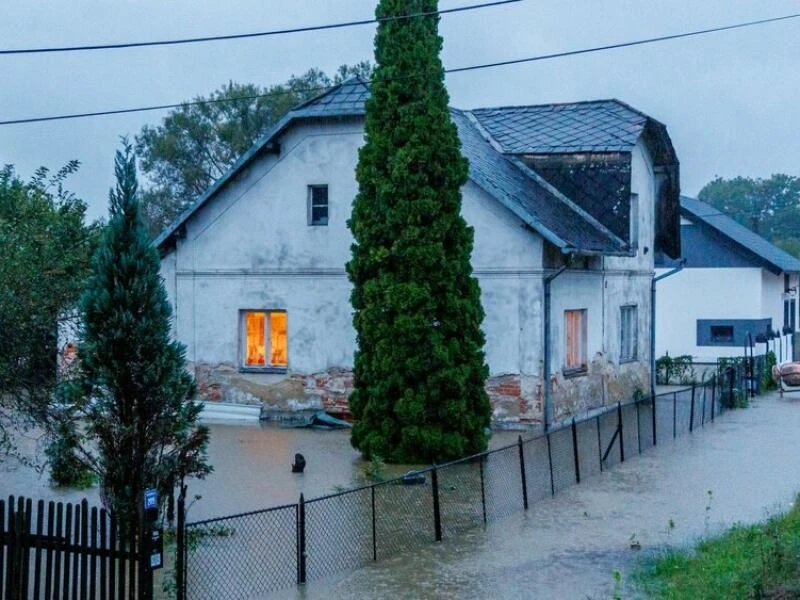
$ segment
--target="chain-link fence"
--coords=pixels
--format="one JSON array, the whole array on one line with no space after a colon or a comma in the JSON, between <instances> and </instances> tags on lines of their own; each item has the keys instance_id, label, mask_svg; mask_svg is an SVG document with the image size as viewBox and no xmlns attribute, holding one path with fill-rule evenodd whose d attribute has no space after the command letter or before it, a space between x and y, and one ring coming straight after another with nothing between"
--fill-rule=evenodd
<instances>
[{"instance_id":1,"label":"chain-link fence","mask_svg":"<svg viewBox=\"0 0 800 600\"><path fill-rule=\"evenodd\" d=\"M301 497L295 504L186 525L186 597L190 599L248 599L405 553L528 508L529 504L555 494L652 447L696 430L715 420L722 412L733 405L737 391L745 389L743 369L731 369L705 384L605 407L584 418L576 419L548 432L525 440L520 436L517 443L439 466L433 466L408 476L310 500Z\"/></svg>"}]
</instances>

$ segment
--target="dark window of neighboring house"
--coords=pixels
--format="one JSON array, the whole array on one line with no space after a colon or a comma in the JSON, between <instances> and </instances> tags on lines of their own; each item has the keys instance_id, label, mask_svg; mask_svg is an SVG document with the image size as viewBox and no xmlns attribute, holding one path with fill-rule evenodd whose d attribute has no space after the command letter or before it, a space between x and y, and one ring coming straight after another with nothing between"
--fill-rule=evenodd
<instances>
[{"instance_id":1,"label":"dark window of neighboring house","mask_svg":"<svg viewBox=\"0 0 800 600\"><path fill-rule=\"evenodd\" d=\"M630 204L629 227L630 247L634 249L638 249L639 237L639 195L634 193L635 194L631 194Z\"/></svg>"},{"instance_id":2,"label":"dark window of neighboring house","mask_svg":"<svg viewBox=\"0 0 800 600\"><path fill-rule=\"evenodd\" d=\"M621 334L620 361L632 361L637 358L638 350L638 313L636 305L620 306L620 328Z\"/></svg>"},{"instance_id":3,"label":"dark window of neighboring house","mask_svg":"<svg viewBox=\"0 0 800 600\"><path fill-rule=\"evenodd\" d=\"M710 327L711 335L711 342L718 344L733 344L734 338L734 329L732 325L721 325L713 326Z\"/></svg>"},{"instance_id":4,"label":"dark window of neighboring house","mask_svg":"<svg viewBox=\"0 0 800 600\"><path fill-rule=\"evenodd\" d=\"M242 369L265 369L272 368L285 369L288 364L288 356L287 315L286 311L252 310L241 311L242 341Z\"/></svg>"},{"instance_id":5,"label":"dark window of neighboring house","mask_svg":"<svg viewBox=\"0 0 800 600\"><path fill-rule=\"evenodd\" d=\"M587 309L580 309L578 310L564 310L565 339L565 354L564 371L568 373L571 372L580 372L586 370L587 364Z\"/></svg>"},{"instance_id":6,"label":"dark window of neighboring house","mask_svg":"<svg viewBox=\"0 0 800 600\"><path fill-rule=\"evenodd\" d=\"M786 299L784 302L784 315L783 324L784 328L794 331L796 326L796 311L797 313L796 299Z\"/></svg>"},{"instance_id":7,"label":"dark window of neighboring house","mask_svg":"<svg viewBox=\"0 0 800 600\"><path fill-rule=\"evenodd\" d=\"M328 224L328 185L310 185L308 188L308 225L323 226Z\"/></svg>"}]
</instances>

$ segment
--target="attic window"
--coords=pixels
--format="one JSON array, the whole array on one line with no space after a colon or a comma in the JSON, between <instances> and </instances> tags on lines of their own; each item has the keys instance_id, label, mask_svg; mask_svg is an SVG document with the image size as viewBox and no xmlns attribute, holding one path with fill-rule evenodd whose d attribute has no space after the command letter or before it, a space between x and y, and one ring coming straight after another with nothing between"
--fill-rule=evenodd
<instances>
[{"instance_id":1,"label":"attic window","mask_svg":"<svg viewBox=\"0 0 800 600\"><path fill-rule=\"evenodd\" d=\"M242 352L243 356L242 369L266 369L273 368L286 369L288 361L287 313L283 311L242 310L242 335L243 345Z\"/></svg>"},{"instance_id":2,"label":"attic window","mask_svg":"<svg viewBox=\"0 0 800 600\"><path fill-rule=\"evenodd\" d=\"M311 226L324 226L328 225L328 185L308 185L308 224Z\"/></svg>"}]
</instances>

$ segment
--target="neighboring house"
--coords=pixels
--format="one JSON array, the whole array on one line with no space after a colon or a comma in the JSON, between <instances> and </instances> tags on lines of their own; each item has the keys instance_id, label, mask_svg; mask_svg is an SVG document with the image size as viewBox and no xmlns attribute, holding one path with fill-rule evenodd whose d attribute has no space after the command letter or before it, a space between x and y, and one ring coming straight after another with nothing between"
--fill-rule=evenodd
<instances>
[{"instance_id":1,"label":"neighboring house","mask_svg":"<svg viewBox=\"0 0 800 600\"><path fill-rule=\"evenodd\" d=\"M680 248L678 218L678 162L664 125L616 100L568 104L451 111L469 167L469 181L462 187L462 214L474 230L473 270L481 285L489 379L487 385L497 419L541 421L548 391L556 418L587 407L624 399L649 388L650 290L655 249L677 257ZM363 140L364 104L369 88L359 80L351 80L292 110L156 240L162 255L162 271L175 312L174 334L185 346L203 398L285 409L322 406L331 411L346 411L356 339L349 296L351 287L345 271L353 238L346 224L358 188L354 173Z\"/></svg>"},{"instance_id":2,"label":"neighboring house","mask_svg":"<svg viewBox=\"0 0 800 600\"><path fill-rule=\"evenodd\" d=\"M771 331L788 332L796 330L798 310L798 275L800 271L800 261L767 241L707 203L683 196L681 200L681 230L683 270L656 283L656 355L690 355L698 362L714 362L720 357L741 356L749 333L755 342L756 335ZM664 273L678 265L678 261L658 257L657 274ZM791 337L784 339L784 353L791 355ZM763 352L763 345L757 348Z\"/></svg>"}]
</instances>

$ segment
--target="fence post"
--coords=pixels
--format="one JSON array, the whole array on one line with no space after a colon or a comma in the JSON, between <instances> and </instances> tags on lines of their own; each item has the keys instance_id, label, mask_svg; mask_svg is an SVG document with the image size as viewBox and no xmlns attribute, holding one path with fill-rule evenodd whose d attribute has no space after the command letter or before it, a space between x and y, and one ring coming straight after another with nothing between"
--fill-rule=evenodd
<instances>
[{"instance_id":1,"label":"fence post","mask_svg":"<svg viewBox=\"0 0 800 600\"><path fill-rule=\"evenodd\" d=\"M306 584L306 533L305 504L304 495L301 493L299 500L298 507L297 536L298 540L297 545L298 585Z\"/></svg>"},{"instance_id":2,"label":"fence post","mask_svg":"<svg viewBox=\"0 0 800 600\"><path fill-rule=\"evenodd\" d=\"M375 487L373 484L371 487L371 499L372 521L372 536L373 556L373 560L377 562L377 549L376 526L376 514L375 491Z\"/></svg>"},{"instance_id":3,"label":"fence post","mask_svg":"<svg viewBox=\"0 0 800 600\"><path fill-rule=\"evenodd\" d=\"M637 433L638 453L641 454L642 452L641 437L640 414L640 401L637 399L635 402L636 413L637 429Z\"/></svg>"},{"instance_id":4,"label":"fence post","mask_svg":"<svg viewBox=\"0 0 800 600\"><path fill-rule=\"evenodd\" d=\"M433 504L434 527L435 533L435 541L442 541L442 534L441 521L438 477L437 468L435 463L432 470L432 482Z\"/></svg>"},{"instance_id":5,"label":"fence post","mask_svg":"<svg viewBox=\"0 0 800 600\"><path fill-rule=\"evenodd\" d=\"M185 505L186 485L182 483L180 487L180 491L177 502L176 546L176 594L177 600L186 600L186 554Z\"/></svg>"},{"instance_id":6,"label":"fence post","mask_svg":"<svg viewBox=\"0 0 800 600\"><path fill-rule=\"evenodd\" d=\"M676 430L677 422L677 392L673 392L673 439L675 439L677 435L677 428Z\"/></svg>"},{"instance_id":7,"label":"fence post","mask_svg":"<svg viewBox=\"0 0 800 600\"><path fill-rule=\"evenodd\" d=\"M711 416L711 420L713 424L715 418L715 414L716 392L715 394L716 386L716 374L712 378L712 383L711 390L712 388Z\"/></svg>"},{"instance_id":8,"label":"fence post","mask_svg":"<svg viewBox=\"0 0 800 600\"><path fill-rule=\"evenodd\" d=\"M736 372L735 368L730 370L729 391L729 402L731 407L734 406L734 380L736 376Z\"/></svg>"},{"instance_id":9,"label":"fence post","mask_svg":"<svg viewBox=\"0 0 800 600\"><path fill-rule=\"evenodd\" d=\"M518 448L520 468L522 489L523 501L524 510L528 510L529 506L528 501L527 484L526 479L525 464L523 447L523 443L521 435L518 435Z\"/></svg>"},{"instance_id":10,"label":"fence post","mask_svg":"<svg viewBox=\"0 0 800 600\"><path fill-rule=\"evenodd\" d=\"M707 386L703 384L702 389L702 397L701 420L701 427L704 427L705 421L706 400L707 390Z\"/></svg>"},{"instance_id":11,"label":"fence post","mask_svg":"<svg viewBox=\"0 0 800 600\"><path fill-rule=\"evenodd\" d=\"M624 447L623 424L621 403L618 401L617 411L618 421L618 425L620 448L620 461L624 463Z\"/></svg>"},{"instance_id":12,"label":"fence post","mask_svg":"<svg viewBox=\"0 0 800 600\"><path fill-rule=\"evenodd\" d=\"M547 431L546 438L547 444L548 460L550 477L551 495L555 495L553 468L551 445L550 433Z\"/></svg>"},{"instance_id":13,"label":"fence post","mask_svg":"<svg viewBox=\"0 0 800 600\"><path fill-rule=\"evenodd\" d=\"M150 566L149 545L149 541L151 537L151 525L144 509L144 493L143 491L138 494L139 503L139 539L136 545L136 560L138 563L138 600L152 600L153 596L153 572ZM79 532L77 520L78 510L79 506L76 503L76 539L79 539ZM74 557L76 567L77 566L78 556ZM80 524L83 525L83 516L82 514Z\"/></svg>"},{"instance_id":14,"label":"fence post","mask_svg":"<svg viewBox=\"0 0 800 600\"><path fill-rule=\"evenodd\" d=\"M573 416L571 425L573 448L573 453L576 479L576 483L579 484L581 479L580 477L580 473L579 456L577 442L577 430L575 418Z\"/></svg>"},{"instance_id":15,"label":"fence post","mask_svg":"<svg viewBox=\"0 0 800 600\"><path fill-rule=\"evenodd\" d=\"M598 441L598 456L599 462L600 472L603 472L603 466L602 453L603 455L600 427L600 417L598 414L596 417L597 439Z\"/></svg>"},{"instance_id":16,"label":"fence post","mask_svg":"<svg viewBox=\"0 0 800 600\"><path fill-rule=\"evenodd\" d=\"M691 433L693 430L693 425L695 409L695 385L693 382L691 389L691 398L690 413L690 417L689 432Z\"/></svg>"},{"instance_id":17,"label":"fence post","mask_svg":"<svg viewBox=\"0 0 800 600\"><path fill-rule=\"evenodd\" d=\"M652 397L652 432L653 446L657 446L657 429L656 425L657 421L657 402L658 396L654 394Z\"/></svg>"}]
</instances>

